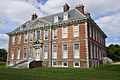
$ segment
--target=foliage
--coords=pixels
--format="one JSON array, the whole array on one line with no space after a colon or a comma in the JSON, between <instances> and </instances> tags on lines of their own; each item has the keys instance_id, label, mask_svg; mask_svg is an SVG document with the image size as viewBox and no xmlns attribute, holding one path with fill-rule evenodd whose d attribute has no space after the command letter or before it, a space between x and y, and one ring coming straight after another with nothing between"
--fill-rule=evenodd
<instances>
[{"instance_id":1,"label":"foliage","mask_svg":"<svg viewBox=\"0 0 120 80\"><path fill-rule=\"evenodd\" d=\"M96 68L85 69L75 68L42 68L26 69L18 69L6 68L4 63L0 63L0 80L119 80L120 78L120 65L102 65Z\"/></svg>"},{"instance_id":2,"label":"foliage","mask_svg":"<svg viewBox=\"0 0 120 80\"><path fill-rule=\"evenodd\" d=\"M110 44L112 45L109 45L108 49L107 47L107 56L113 60L114 61L120 61L120 45L115 44L117 45Z\"/></svg>"},{"instance_id":3,"label":"foliage","mask_svg":"<svg viewBox=\"0 0 120 80\"><path fill-rule=\"evenodd\" d=\"M2 61L6 61L7 55L7 51L4 49L0 49L0 56Z\"/></svg>"}]
</instances>

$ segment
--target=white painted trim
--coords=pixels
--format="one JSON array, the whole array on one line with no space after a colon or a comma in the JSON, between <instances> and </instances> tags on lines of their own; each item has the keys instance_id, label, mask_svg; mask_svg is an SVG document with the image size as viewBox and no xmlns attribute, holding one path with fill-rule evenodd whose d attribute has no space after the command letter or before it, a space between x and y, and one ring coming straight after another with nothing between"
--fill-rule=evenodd
<instances>
[{"instance_id":1,"label":"white painted trim","mask_svg":"<svg viewBox=\"0 0 120 80\"><path fill-rule=\"evenodd\" d=\"M44 29L44 40L48 40L48 33L49 29ZM47 30L47 39L45 39L45 30ZM50 29L50 31L51 31L51 30Z\"/></svg>"},{"instance_id":2,"label":"white painted trim","mask_svg":"<svg viewBox=\"0 0 120 80\"><path fill-rule=\"evenodd\" d=\"M79 44L79 60L80 58L80 43L78 42L74 42L76 43L73 43L73 58L75 58L74 55L74 50L75 52L74 48L74 44L78 44L77 43Z\"/></svg>"},{"instance_id":3,"label":"white painted trim","mask_svg":"<svg viewBox=\"0 0 120 80\"><path fill-rule=\"evenodd\" d=\"M64 61L66 62L62 62L62 67L68 67L68 62ZM64 63L67 63L67 66L64 66Z\"/></svg>"},{"instance_id":4,"label":"white painted trim","mask_svg":"<svg viewBox=\"0 0 120 80\"><path fill-rule=\"evenodd\" d=\"M76 25L72 25L73 30L72 28L73 33L73 37L77 37L81 36L80 35L80 27L78 23L76 26L78 26L79 30L78 28L79 32L78 30L78 35L76 36L75 33L75 26Z\"/></svg>"},{"instance_id":5,"label":"white painted trim","mask_svg":"<svg viewBox=\"0 0 120 80\"><path fill-rule=\"evenodd\" d=\"M22 49L18 48L17 49L17 59L20 59L20 56L21 50ZM18 49L20 50L20 52L18 52Z\"/></svg>"},{"instance_id":6,"label":"white painted trim","mask_svg":"<svg viewBox=\"0 0 120 80\"><path fill-rule=\"evenodd\" d=\"M58 44L53 44L52 47L52 49L54 45L56 45L56 49L57 57L53 57L54 52L53 52L53 48L52 50L53 55L52 53L52 59L57 59L58 57L58 51L57 53L58 49Z\"/></svg>"},{"instance_id":7,"label":"white painted trim","mask_svg":"<svg viewBox=\"0 0 120 80\"><path fill-rule=\"evenodd\" d=\"M87 64L87 68L89 68L89 56L88 43L88 29L87 22L85 22L85 28L86 32L85 30L86 34L86 54Z\"/></svg>"},{"instance_id":8,"label":"white painted trim","mask_svg":"<svg viewBox=\"0 0 120 80\"><path fill-rule=\"evenodd\" d=\"M14 59L14 55L15 49L13 48L11 48L11 59ZM13 49L13 53L12 51Z\"/></svg>"},{"instance_id":9,"label":"white painted trim","mask_svg":"<svg viewBox=\"0 0 120 80\"><path fill-rule=\"evenodd\" d=\"M62 26L62 36L63 40L64 38L68 38L68 30L68 26L64 26L67 28L67 36L65 37L64 37L63 33L63 29L64 29Z\"/></svg>"},{"instance_id":10,"label":"white painted trim","mask_svg":"<svg viewBox=\"0 0 120 80\"><path fill-rule=\"evenodd\" d=\"M79 68L80 66L80 61L75 61L74 60L73 64L75 68ZM79 66L75 66L75 63L78 62L79 64Z\"/></svg>"},{"instance_id":11,"label":"white painted trim","mask_svg":"<svg viewBox=\"0 0 120 80\"><path fill-rule=\"evenodd\" d=\"M63 48L64 42L62 45L62 58L66 58L64 57L63 56ZM64 43L67 45L67 51L66 49L67 55L67 59L68 57L68 44Z\"/></svg>"},{"instance_id":12,"label":"white painted trim","mask_svg":"<svg viewBox=\"0 0 120 80\"><path fill-rule=\"evenodd\" d=\"M48 45L44 45L43 50L43 59L48 59L48 49ZM47 52L45 53L44 49L45 49L45 46L47 46ZM46 53L47 55L47 57L45 57L45 55Z\"/></svg>"}]
</instances>

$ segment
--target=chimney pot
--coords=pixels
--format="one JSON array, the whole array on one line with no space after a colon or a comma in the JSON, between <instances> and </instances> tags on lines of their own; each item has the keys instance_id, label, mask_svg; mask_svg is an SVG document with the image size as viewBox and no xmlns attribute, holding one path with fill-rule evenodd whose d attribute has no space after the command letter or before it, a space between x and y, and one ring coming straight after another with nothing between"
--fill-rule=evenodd
<instances>
[{"instance_id":1,"label":"chimney pot","mask_svg":"<svg viewBox=\"0 0 120 80\"><path fill-rule=\"evenodd\" d=\"M76 4L76 9L83 14L84 14L84 5L82 4L78 4L77 6Z\"/></svg>"},{"instance_id":2,"label":"chimney pot","mask_svg":"<svg viewBox=\"0 0 120 80\"><path fill-rule=\"evenodd\" d=\"M36 13L33 13L32 16L32 20L36 19L38 16Z\"/></svg>"},{"instance_id":3,"label":"chimney pot","mask_svg":"<svg viewBox=\"0 0 120 80\"><path fill-rule=\"evenodd\" d=\"M68 11L70 7L69 7L67 3L65 3L65 5L63 7L63 11L66 12Z\"/></svg>"},{"instance_id":4,"label":"chimney pot","mask_svg":"<svg viewBox=\"0 0 120 80\"><path fill-rule=\"evenodd\" d=\"M86 12L84 13L86 17L90 17L90 12Z\"/></svg>"}]
</instances>

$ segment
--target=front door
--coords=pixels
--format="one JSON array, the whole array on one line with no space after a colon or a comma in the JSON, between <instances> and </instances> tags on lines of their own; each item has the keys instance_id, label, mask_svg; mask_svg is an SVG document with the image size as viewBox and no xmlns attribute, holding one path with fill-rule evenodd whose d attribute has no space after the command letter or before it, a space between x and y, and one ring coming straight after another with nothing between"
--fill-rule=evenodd
<instances>
[{"instance_id":1,"label":"front door","mask_svg":"<svg viewBox=\"0 0 120 80\"><path fill-rule=\"evenodd\" d=\"M40 48L35 48L35 59L36 61L40 61Z\"/></svg>"}]
</instances>

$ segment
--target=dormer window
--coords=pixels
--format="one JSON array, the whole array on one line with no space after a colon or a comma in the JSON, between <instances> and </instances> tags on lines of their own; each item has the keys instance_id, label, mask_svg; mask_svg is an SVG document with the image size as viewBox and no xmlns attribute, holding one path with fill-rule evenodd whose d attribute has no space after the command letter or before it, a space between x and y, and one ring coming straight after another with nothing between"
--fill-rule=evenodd
<instances>
[{"instance_id":1,"label":"dormer window","mask_svg":"<svg viewBox=\"0 0 120 80\"><path fill-rule=\"evenodd\" d=\"M23 30L23 26L20 26L20 30Z\"/></svg>"},{"instance_id":2,"label":"dormer window","mask_svg":"<svg viewBox=\"0 0 120 80\"><path fill-rule=\"evenodd\" d=\"M58 22L58 16L55 16L54 19L54 23Z\"/></svg>"},{"instance_id":3,"label":"dormer window","mask_svg":"<svg viewBox=\"0 0 120 80\"><path fill-rule=\"evenodd\" d=\"M64 12L63 19L64 20L68 20L68 12Z\"/></svg>"}]
</instances>

